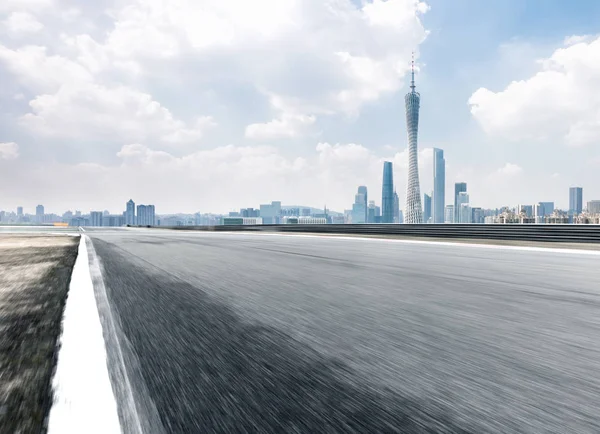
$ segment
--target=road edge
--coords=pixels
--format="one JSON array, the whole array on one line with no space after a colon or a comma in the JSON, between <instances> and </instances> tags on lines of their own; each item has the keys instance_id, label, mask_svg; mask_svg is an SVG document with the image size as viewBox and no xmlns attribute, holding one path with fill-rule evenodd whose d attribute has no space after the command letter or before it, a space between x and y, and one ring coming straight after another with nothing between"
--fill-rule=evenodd
<instances>
[{"instance_id":1,"label":"road edge","mask_svg":"<svg viewBox=\"0 0 600 434\"><path fill-rule=\"evenodd\" d=\"M47 433L52 434L98 433L107 434L122 432L117 411L117 405L108 374L107 355L89 267L89 258L86 243L86 236L81 235L77 258L74 265L62 319L62 330L58 340L60 347L58 353L56 368L52 379L53 401L49 414Z\"/></svg>"}]
</instances>

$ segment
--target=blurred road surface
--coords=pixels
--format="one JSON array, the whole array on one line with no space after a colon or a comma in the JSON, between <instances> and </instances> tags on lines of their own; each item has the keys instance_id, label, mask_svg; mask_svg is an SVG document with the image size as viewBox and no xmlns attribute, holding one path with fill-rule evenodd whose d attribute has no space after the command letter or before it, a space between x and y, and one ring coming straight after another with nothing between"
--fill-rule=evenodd
<instances>
[{"instance_id":1,"label":"blurred road surface","mask_svg":"<svg viewBox=\"0 0 600 434\"><path fill-rule=\"evenodd\" d=\"M131 390L138 419L153 420L146 431L183 433L292 432L312 433L335 432L599 433L600 423L600 257L595 255L428 244L409 244L380 240L246 234L138 230L87 230L102 266L104 283ZM121 384L123 379L113 372L113 381ZM132 418L122 407L121 419Z\"/></svg>"}]
</instances>

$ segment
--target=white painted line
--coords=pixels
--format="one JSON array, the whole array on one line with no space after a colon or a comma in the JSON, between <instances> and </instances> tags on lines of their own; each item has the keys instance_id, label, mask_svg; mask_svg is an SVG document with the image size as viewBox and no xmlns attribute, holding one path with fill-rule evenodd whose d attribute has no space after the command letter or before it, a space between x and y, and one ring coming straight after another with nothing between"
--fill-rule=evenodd
<instances>
[{"instance_id":1,"label":"white painted line","mask_svg":"<svg viewBox=\"0 0 600 434\"><path fill-rule=\"evenodd\" d=\"M85 236L81 236L78 253L72 276L64 313L56 373L53 379L54 401L50 411L48 434L69 434L92 433L104 434L121 433L117 410L117 406L109 378L106 351L90 273L88 255Z\"/></svg>"},{"instance_id":2,"label":"white painted line","mask_svg":"<svg viewBox=\"0 0 600 434\"><path fill-rule=\"evenodd\" d=\"M83 227L79 227L79 230L83 232L87 232L86 231Z\"/></svg>"},{"instance_id":3,"label":"white painted line","mask_svg":"<svg viewBox=\"0 0 600 434\"><path fill-rule=\"evenodd\" d=\"M309 234L289 234L273 232L248 232L242 231L236 232L214 231L195 231L195 233L208 234L246 235L263 236L297 237L312 238L322 238L342 240L366 240L380 242L407 244L420 244L459 247L487 249L516 250L535 252L571 254L595 256L600 256L600 250L569 249L563 248L521 246L517 246L494 244L482 244L442 241L410 240L400 239L371 237L353 236L315 235ZM189 231L176 231L184 233Z\"/></svg>"}]
</instances>

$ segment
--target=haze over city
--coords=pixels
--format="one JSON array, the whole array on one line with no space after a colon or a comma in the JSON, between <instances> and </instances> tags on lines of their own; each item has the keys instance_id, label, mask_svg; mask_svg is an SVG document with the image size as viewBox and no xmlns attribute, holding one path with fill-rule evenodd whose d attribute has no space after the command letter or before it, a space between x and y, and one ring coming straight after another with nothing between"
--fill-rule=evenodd
<instances>
[{"instance_id":1,"label":"haze over city","mask_svg":"<svg viewBox=\"0 0 600 434\"><path fill-rule=\"evenodd\" d=\"M0 160L1 210L23 206L31 212L42 202L48 212L103 209L119 214L130 197L156 206L161 213L227 212L274 201L342 211L350 206L359 184L380 195L383 160L394 162L394 182L404 210L408 163L404 95L409 89L411 52L415 52L417 88L421 95L419 154L421 193L432 191L432 147L444 149L446 164L446 203L451 203L454 182L467 182L472 203L485 208L550 201L567 210L569 187L584 187L584 202L600 198L595 172L600 168L597 73L600 44L595 27L600 5L585 1L586 15L555 2L507 1L490 5L475 1L411 1L337 2L281 0L206 2L201 11L193 1L95 2L87 4L63 0L7 1L0 5L3 23L0 33Z\"/></svg>"}]
</instances>

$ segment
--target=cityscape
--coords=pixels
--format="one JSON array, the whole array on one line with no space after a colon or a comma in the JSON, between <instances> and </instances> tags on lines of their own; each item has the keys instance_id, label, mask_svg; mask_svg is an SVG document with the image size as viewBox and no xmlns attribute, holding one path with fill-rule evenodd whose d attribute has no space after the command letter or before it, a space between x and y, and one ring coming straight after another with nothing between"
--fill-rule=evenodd
<instances>
[{"instance_id":1,"label":"cityscape","mask_svg":"<svg viewBox=\"0 0 600 434\"><path fill-rule=\"evenodd\" d=\"M414 64L414 57L411 64L410 90L405 96L405 106L409 159L405 208L401 209L399 196L394 186L393 163L387 160L383 164L383 177L380 206L369 194L366 185L358 186L352 207L341 212L328 210L326 206L321 209L304 206L283 206L281 201L273 201L269 204L260 204L258 208L242 208L224 215L198 212L194 214L156 214L155 205L135 204L132 198L127 202L124 211L114 214L107 210L85 213L80 210L68 210L61 215L45 212L44 205L38 205L34 214L25 213L21 205L14 211L0 210L0 224L15 224L58 225L82 227L159 226L261 225L274 224L483 224L600 224L600 200L591 200L583 207L583 187L575 186L569 188L569 208L565 210L556 209L554 201L548 201L489 209L473 206L466 182L454 182L451 203L446 204L446 163L443 149L433 148L433 191L423 194L421 201L418 165L418 135L420 95L416 90Z\"/></svg>"}]
</instances>

